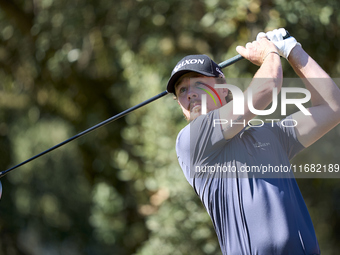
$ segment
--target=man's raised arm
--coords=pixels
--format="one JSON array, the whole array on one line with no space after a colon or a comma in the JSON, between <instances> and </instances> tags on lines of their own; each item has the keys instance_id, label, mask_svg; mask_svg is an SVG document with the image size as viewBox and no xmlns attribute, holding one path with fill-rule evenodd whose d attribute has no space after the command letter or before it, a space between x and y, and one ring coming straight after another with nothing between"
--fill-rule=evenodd
<instances>
[{"instance_id":1,"label":"man's raised arm","mask_svg":"<svg viewBox=\"0 0 340 255\"><path fill-rule=\"evenodd\" d=\"M311 115L307 116L300 112L295 113L293 117L299 124L296 126L297 136L302 145L307 147L315 142L335 126L340 123L340 89L323 69L304 51L300 45L297 45L292 51L288 59L289 62L295 71L303 80L306 87L311 93L311 99L312 107L308 109Z\"/></svg>"},{"instance_id":2,"label":"man's raised arm","mask_svg":"<svg viewBox=\"0 0 340 255\"><path fill-rule=\"evenodd\" d=\"M281 56L286 58L298 76L303 79L306 89L310 91L312 107L308 109L311 115L306 115L301 112L293 113L293 119L297 121L297 126L295 127L298 139L303 146L307 147L315 142L340 122L340 90L338 87L326 72L305 52L299 43L297 43L294 37L290 37L288 41L281 38L287 33L284 29L279 29L266 33L267 38L273 42L278 48Z\"/></svg>"}]
</instances>

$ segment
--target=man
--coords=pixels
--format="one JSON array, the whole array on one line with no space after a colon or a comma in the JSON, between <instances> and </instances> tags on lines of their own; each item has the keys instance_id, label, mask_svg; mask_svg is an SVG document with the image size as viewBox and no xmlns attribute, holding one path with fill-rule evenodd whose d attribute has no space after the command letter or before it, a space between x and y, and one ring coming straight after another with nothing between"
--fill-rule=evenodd
<instances>
[{"instance_id":1,"label":"man","mask_svg":"<svg viewBox=\"0 0 340 255\"><path fill-rule=\"evenodd\" d=\"M279 173L276 177L241 171L250 166L290 166L289 162L298 152L312 144L340 122L340 91L334 82L302 48L293 37L283 40L286 32L283 28L266 33L260 33L255 41L235 48L241 55L259 67L247 90L252 90L252 101L255 109L264 110L272 101L272 91L276 88L278 94L282 85L282 70L280 56L285 57L299 76L304 79L305 87L310 91L312 107L307 109L311 115L297 112L278 123L267 123L260 127L245 127L239 123L246 123L254 117L247 104L244 105L244 114L234 115L229 90L222 86L214 88L219 79L224 79L224 75L216 63L204 55L187 56L176 65L167 86L168 92L174 93L185 116L190 122L178 135L176 147L179 162L186 177L202 201L212 220L223 254L233 255L266 254L320 254L319 248L313 225L299 189L292 173ZM216 126L216 119L230 120ZM245 90L244 97L248 103L248 94ZM208 114L202 114L203 109ZM294 126L293 119L298 124Z\"/></svg>"}]
</instances>

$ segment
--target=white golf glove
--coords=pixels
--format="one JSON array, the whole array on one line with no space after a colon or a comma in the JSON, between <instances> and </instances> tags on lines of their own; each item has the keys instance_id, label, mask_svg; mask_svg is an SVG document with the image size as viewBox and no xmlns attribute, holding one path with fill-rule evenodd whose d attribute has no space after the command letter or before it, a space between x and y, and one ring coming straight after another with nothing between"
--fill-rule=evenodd
<instances>
[{"instance_id":1,"label":"white golf glove","mask_svg":"<svg viewBox=\"0 0 340 255\"><path fill-rule=\"evenodd\" d=\"M290 36L288 38L284 39L285 35L287 34L285 29L283 28L279 28L281 29L276 29L272 31L270 31L265 34L268 39L275 44L275 45L278 49L280 56L285 57L287 60L291 51L297 44L300 45L296 40L294 37ZM259 33L257 38L257 40L260 35L262 39L262 37L264 33L262 31L261 33Z\"/></svg>"}]
</instances>

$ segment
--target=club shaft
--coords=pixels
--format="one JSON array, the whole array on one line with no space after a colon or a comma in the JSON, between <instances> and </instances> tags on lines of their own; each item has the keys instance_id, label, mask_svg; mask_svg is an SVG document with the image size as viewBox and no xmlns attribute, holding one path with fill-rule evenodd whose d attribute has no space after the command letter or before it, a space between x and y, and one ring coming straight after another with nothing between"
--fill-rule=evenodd
<instances>
[{"instance_id":1,"label":"club shaft","mask_svg":"<svg viewBox=\"0 0 340 255\"><path fill-rule=\"evenodd\" d=\"M167 90L145 101L126 110L100 123L64 141L38 154L8 169L1 172L0 173L0 178L1 178L11 171L28 163L54 150L64 145L93 131L122 117L135 110L156 100L168 94ZM225 61L219 64L220 68L222 69L235 63L244 58L240 55L238 55Z\"/></svg>"},{"instance_id":2,"label":"club shaft","mask_svg":"<svg viewBox=\"0 0 340 255\"><path fill-rule=\"evenodd\" d=\"M225 61L220 63L219 66L222 69L233 64L238 61L244 59L244 57L243 57L239 54Z\"/></svg>"},{"instance_id":3,"label":"club shaft","mask_svg":"<svg viewBox=\"0 0 340 255\"><path fill-rule=\"evenodd\" d=\"M110 123L141 107L154 101L168 94L167 90L145 101L126 110L102 122L66 140L42 152L30 158L23 162L4 171L0 172L0 178L2 177L11 171L21 166L26 164L31 161L48 153L68 143L93 131L98 128Z\"/></svg>"}]
</instances>

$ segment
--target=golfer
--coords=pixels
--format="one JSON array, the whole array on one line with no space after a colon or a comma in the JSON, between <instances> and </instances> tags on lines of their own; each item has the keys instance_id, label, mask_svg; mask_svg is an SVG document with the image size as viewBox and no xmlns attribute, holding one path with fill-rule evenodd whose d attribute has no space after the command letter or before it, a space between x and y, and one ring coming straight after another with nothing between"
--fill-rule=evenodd
<instances>
[{"instance_id":1,"label":"golfer","mask_svg":"<svg viewBox=\"0 0 340 255\"><path fill-rule=\"evenodd\" d=\"M279 92L282 85L283 76L280 56L286 58L299 77L304 78L305 87L311 94L312 107L308 108L309 115L299 111L280 121L265 124L259 127L243 125L256 116L245 103L243 114L233 114L232 97L228 88L221 86L216 89L215 84L227 82L219 66L205 55L190 55L182 59L173 70L167 86L167 91L175 95L184 115L190 123L179 133L176 144L178 160L185 176L201 200L212 220L223 254L233 255L320 254L320 250L311 219L304 201L292 172L275 173L277 178L243 170L255 166L279 167L286 170L290 165L289 160L302 150L311 145L340 122L340 91L337 86L327 74L303 49L293 36L283 40L286 33L285 29L279 29L266 33L260 32L255 41L236 47L237 52L259 67L247 90L242 94L248 103L248 90L252 90L252 101L255 109L263 110L272 102L273 90ZM226 120L216 125L216 120Z\"/></svg>"}]
</instances>

